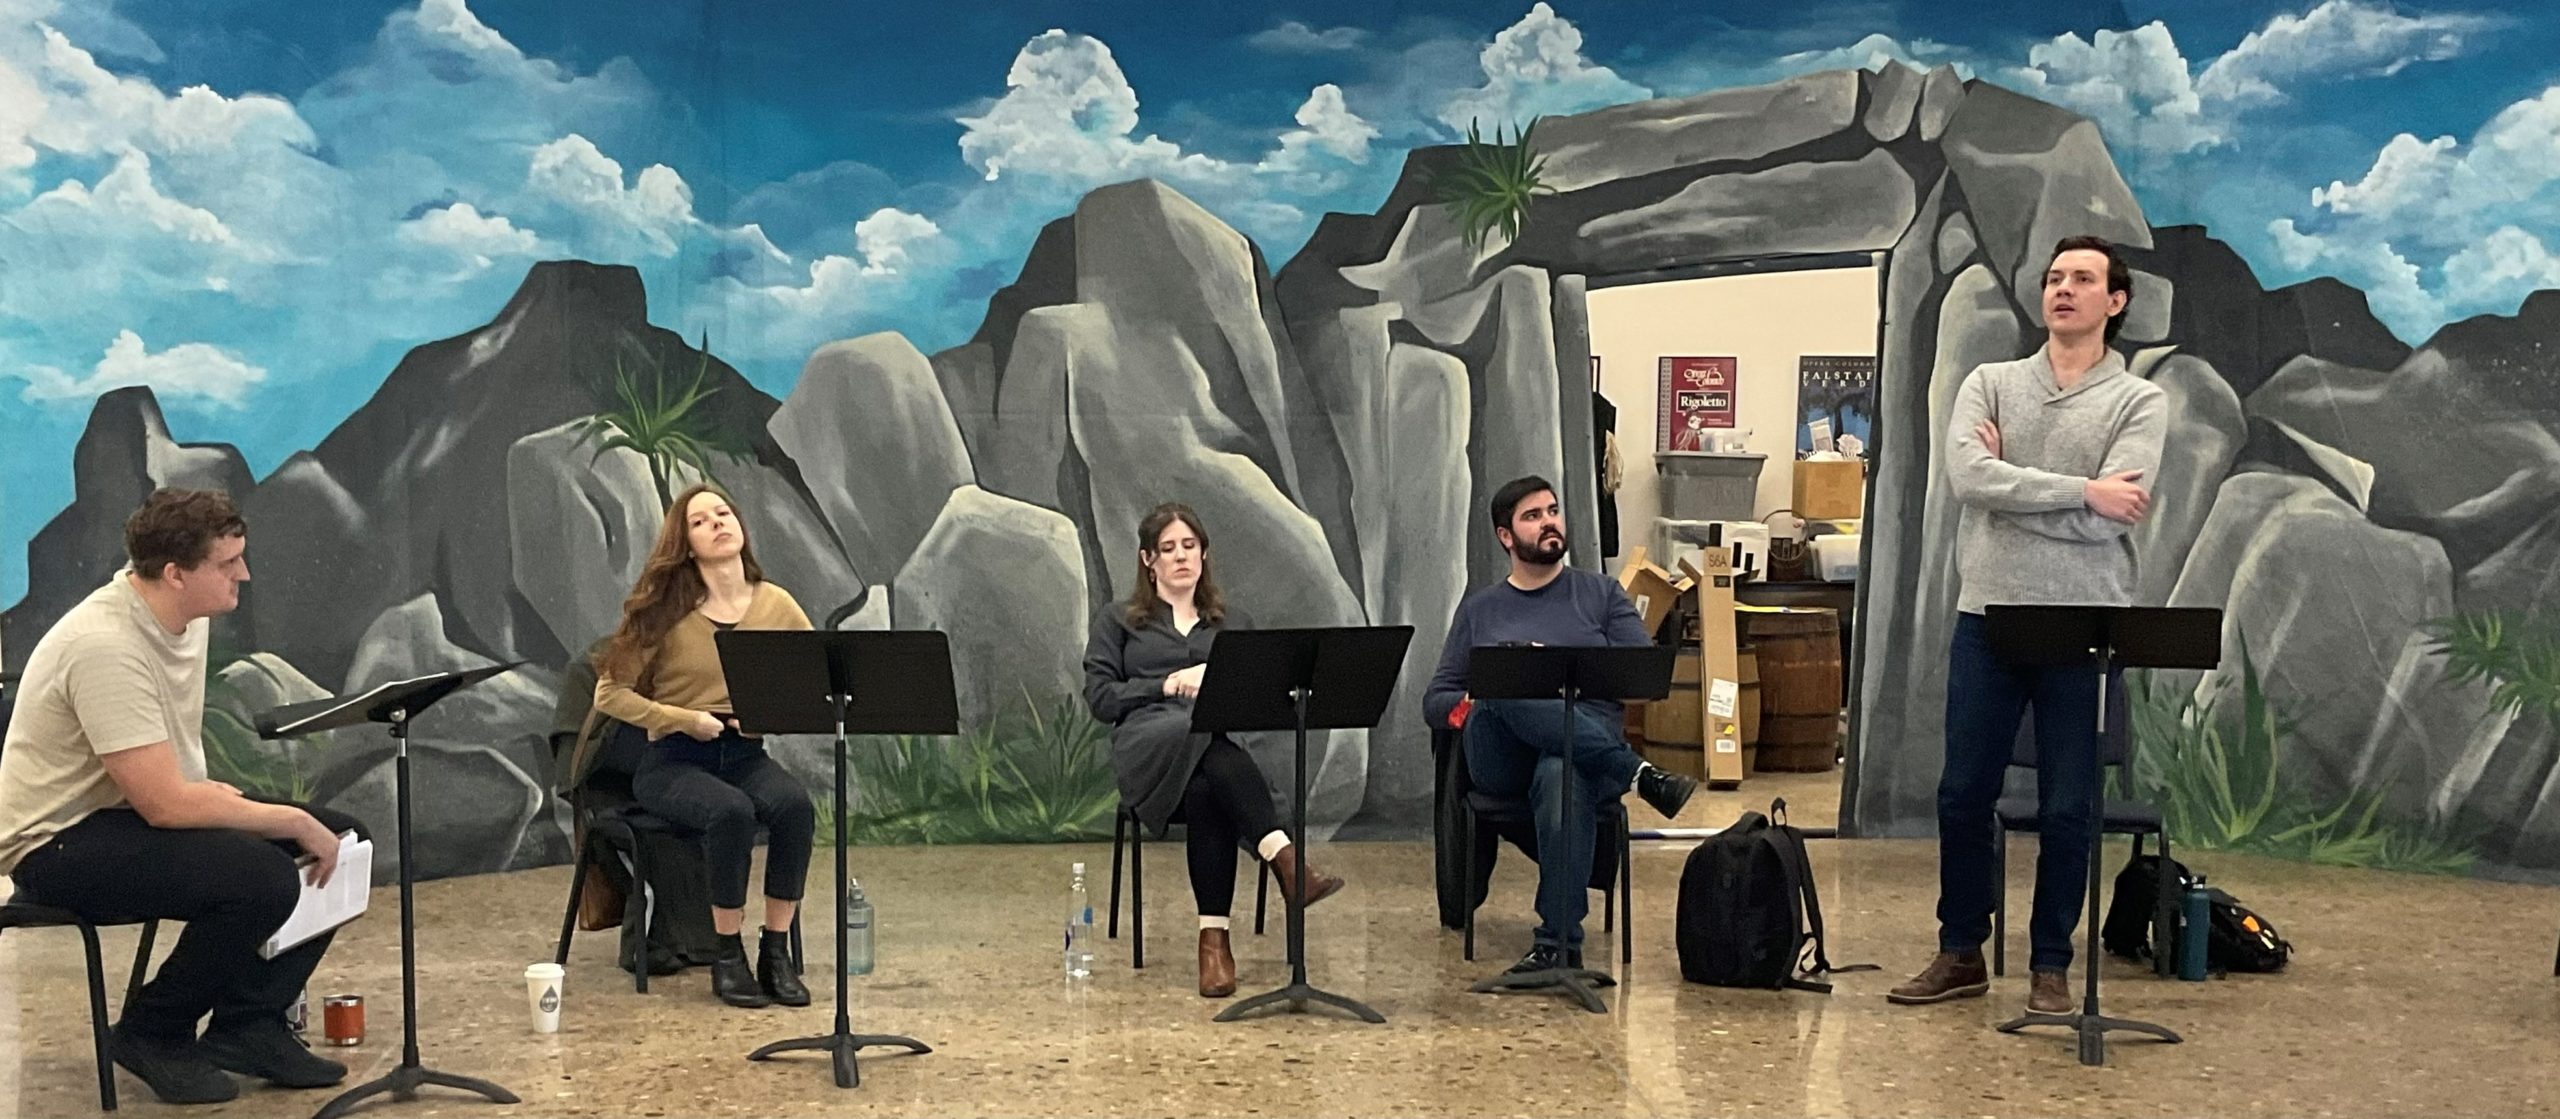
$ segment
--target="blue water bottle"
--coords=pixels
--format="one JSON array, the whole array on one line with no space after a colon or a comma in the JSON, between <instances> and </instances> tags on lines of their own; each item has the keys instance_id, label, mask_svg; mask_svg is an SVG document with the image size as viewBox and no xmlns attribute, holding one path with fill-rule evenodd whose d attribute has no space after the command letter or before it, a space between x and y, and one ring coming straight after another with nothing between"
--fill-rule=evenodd
<instances>
[{"instance_id":1,"label":"blue water bottle","mask_svg":"<svg viewBox=\"0 0 2560 1119\"><path fill-rule=\"evenodd\" d=\"M2210 902L2203 877L2199 874L2188 882L2184 893L2177 954L2177 968L2180 980L2200 981L2206 978L2210 913Z\"/></svg>"}]
</instances>

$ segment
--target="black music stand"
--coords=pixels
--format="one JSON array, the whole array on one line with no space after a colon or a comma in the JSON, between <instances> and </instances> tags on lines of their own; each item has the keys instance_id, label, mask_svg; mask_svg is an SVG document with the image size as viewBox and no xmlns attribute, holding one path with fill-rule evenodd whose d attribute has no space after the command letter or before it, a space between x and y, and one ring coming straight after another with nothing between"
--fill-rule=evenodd
<instances>
[{"instance_id":1,"label":"black music stand","mask_svg":"<svg viewBox=\"0 0 2560 1119\"><path fill-rule=\"evenodd\" d=\"M1290 838L1298 853L1288 897L1304 898L1306 865L1307 733L1310 729L1375 728L1389 701L1414 629L1410 626L1235 630L1218 635L1192 714L1191 729L1198 733L1236 733L1289 730L1295 731L1295 784ZM1308 981L1303 905L1288 904L1287 938L1292 980L1282 987L1241 1000L1214 1017L1224 1023L1269 1005L1283 1005L1288 1012L1306 1013L1310 1002L1331 1006L1375 1025L1385 1018L1362 1002L1316 988Z\"/></svg>"},{"instance_id":2,"label":"black music stand","mask_svg":"<svg viewBox=\"0 0 2560 1119\"><path fill-rule=\"evenodd\" d=\"M2222 616L2220 609L2075 606L1989 606L1985 612L1989 639L1997 656L2014 665L2037 667L2090 667L2099 675L2095 746L2107 735L2107 687L2117 669L2132 667L2212 670L2220 665ZM2171 1044L2183 1041L2179 1034L2156 1024L2102 1015L2099 998L2101 865L2105 785L2102 773L2091 793L2083 1007L2069 1015L2029 1012L1996 1027L2004 1033L2042 1025L2068 1026L2077 1033L2080 1064L2103 1065L2106 1033L2112 1030L2142 1033ZM2129 732L2123 769L2129 785L2135 769Z\"/></svg>"},{"instance_id":3,"label":"black music stand","mask_svg":"<svg viewBox=\"0 0 2560 1119\"><path fill-rule=\"evenodd\" d=\"M1565 761L1558 785L1560 799L1570 805L1574 775L1571 742L1579 700L1659 699L1668 696L1678 648L1664 645L1612 646L1556 646L1502 645L1476 647L1469 653L1468 694L1475 700L1560 698L1565 705L1565 740L1558 745ZM1615 985L1615 980L1602 970L1562 967L1515 975L1500 975L1475 983L1469 991L1479 993L1557 988L1566 991L1590 1013L1608 1012L1594 987ZM1551 850L1542 844L1541 863Z\"/></svg>"},{"instance_id":4,"label":"black music stand","mask_svg":"<svg viewBox=\"0 0 2560 1119\"><path fill-rule=\"evenodd\" d=\"M519 1103L518 1097L490 1081L427 1069L422 1065L417 1027L415 940L412 900L415 862L412 855L409 729L416 716L455 691L519 667L523 661L387 683L353 697L336 697L284 706L256 717L256 728L263 739L281 739L368 723L387 723L394 745L396 814L398 828L403 1048L402 1062L385 1075L345 1091L320 1108L314 1119L337 1119L368 1098L387 1092L398 1102L414 1100L423 1085L471 1091L501 1105Z\"/></svg>"},{"instance_id":5,"label":"black music stand","mask_svg":"<svg viewBox=\"0 0 2560 1119\"><path fill-rule=\"evenodd\" d=\"M858 1050L867 1047L901 1047L919 1055L933 1050L913 1037L852 1033L845 968L846 939L840 913L846 894L849 835L848 734L957 735L958 717L947 636L939 631L821 631L729 630L714 635L737 722L747 734L833 734L836 898L835 1024L832 1033L772 1042L749 1053L748 1060L761 1061L789 1051L830 1052L835 1083L840 1089L859 1086Z\"/></svg>"}]
</instances>

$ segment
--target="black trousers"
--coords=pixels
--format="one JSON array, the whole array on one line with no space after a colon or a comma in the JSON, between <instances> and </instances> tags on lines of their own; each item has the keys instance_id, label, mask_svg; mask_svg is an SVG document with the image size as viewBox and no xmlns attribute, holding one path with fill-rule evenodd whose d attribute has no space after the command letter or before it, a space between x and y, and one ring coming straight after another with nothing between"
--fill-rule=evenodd
<instances>
[{"instance_id":1,"label":"black trousers","mask_svg":"<svg viewBox=\"0 0 2560 1119\"><path fill-rule=\"evenodd\" d=\"M304 989L334 936L326 932L270 960L259 958L259 947L292 913L302 888L297 845L230 829L159 829L128 806L99 810L26 855L12 874L26 900L72 911L92 920L119 922L151 918L184 921L184 930L158 972L123 1010L120 1027L140 1035L192 1040L208 1012L217 1033L267 1018L279 1021ZM330 809L310 808L310 813L333 832L367 832L354 817Z\"/></svg>"},{"instance_id":2,"label":"black trousers","mask_svg":"<svg viewBox=\"0 0 2560 1119\"><path fill-rule=\"evenodd\" d=\"M706 743L680 734L646 744L632 784L634 797L644 810L678 825L701 832L712 906L725 909L744 908L758 825L769 834L764 896L793 902L802 899L815 833L816 814L806 788L766 753L761 741L728 732Z\"/></svg>"},{"instance_id":3,"label":"black trousers","mask_svg":"<svg viewBox=\"0 0 2560 1119\"><path fill-rule=\"evenodd\" d=\"M1215 736L1201 757L1185 789L1181 812L1187 828L1186 857L1199 914L1206 916L1228 916L1232 910L1239 848L1256 843L1279 827L1271 790L1258 766L1244 750L1223 736Z\"/></svg>"}]
</instances>

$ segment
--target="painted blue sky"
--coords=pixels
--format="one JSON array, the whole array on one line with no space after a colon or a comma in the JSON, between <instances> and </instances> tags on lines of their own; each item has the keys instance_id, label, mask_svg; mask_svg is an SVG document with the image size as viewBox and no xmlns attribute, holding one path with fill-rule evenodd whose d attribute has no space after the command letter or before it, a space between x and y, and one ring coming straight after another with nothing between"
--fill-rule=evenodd
<instances>
[{"instance_id":1,"label":"painted blue sky","mask_svg":"<svg viewBox=\"0 0 2560 1119\"><path fill-rule=\"evenodd\" d=\"M2098 121L2154 223L2202 222L2239 247L2270 286L2328 273L2367 289L2384 321L2413 342L2452 318L2513 308L2560 277L2560 17L2539 4L2221 3L1815 0L1792 3L1286 3L1270 6L990 2L934 5L629 0L606 9L524 0L0 0L0 416L0 603L24 592L26 540L70 498L70 450L95 396L118 385L152 384L179 439L235 442L261 475L361 404L406 348L486 322L535 259L572 256L641 266L657 322L696 334L777 395L819 342L895 328L929 351L964 339L1044 224L1091 186L1146 175L1174 184L1286 260L1326 210L1374 210L1409 147L1452 139L1470 118L1503 122L1894 59L1940 64L2081 110Z\"/></svg>"}]
</instances>

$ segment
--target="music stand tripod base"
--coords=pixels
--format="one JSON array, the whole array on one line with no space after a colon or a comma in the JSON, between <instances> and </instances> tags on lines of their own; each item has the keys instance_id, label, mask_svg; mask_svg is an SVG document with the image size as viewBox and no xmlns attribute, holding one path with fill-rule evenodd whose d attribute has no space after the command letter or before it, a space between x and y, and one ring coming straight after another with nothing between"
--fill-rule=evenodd
<instances>
[{"instance_id":1,"label":"music stand tripod base","mask_svg":"<svg viewBox=\"0 0 2560 1119\"><path fill-rule=\"evenodd\" d=\"M1994 651L2011 664L2093 668L2098 682L2094 744L2104 745L2109 729L2109 688L2115 672L2126 667L2212 669L2219 662L2220 611L2213 609L1994 605L1985 612ZM2093 782L2089 807L2091 821L2083 932L2086 938L2081 1010L2064 1015L2030 1011L1997 1027L1998 1032L2014 1033L2033 1026L2066 1026L2077 1033L2079 1063L2090 1067L2104 1064L2106 1032L2121 1031L2148 1035L2166 1043L2182 1043L2182 1036L2158 1024L2107 1016L2100 1012L2101 871L2105 781ZM2130 773L2133 761L2129 746L2122 765Z\"/></svg>"},{"instance_id":2,"label":"music stand tripod base","mask_svg":"<svg viewBox=\"0 0 2560 1119\"><path fill-rule=\"evenodd\" d=\"M337 1119L368 1099L388 1093L398 1103L415 1100L421 1087L433 1086L470 1092L498 1104L517 1104L521 1099L491 1081L424 1068L418 1036L414 869L409 729L416 716L455 691L517 667L518 662L387 683L359 696L331 698L283 707L258 718L262 738L284 738L370 722L386 723L394 744L399 904L399 922L402 999L402 1061L385 1075L345 1091L324 1104L314 1119Z\"/></svg>"},{"instance_id":3,"label":"music stand tripod base","mask_svg":"<svg viewBox=\"0 0 2560 1119\"><path fill-rule=\"evenodd\" d=\"M1997 1026L1998 1032L2013 1033L2034 1026L2060 1026L2070 1028L2078 1034L2080 1064L2093 1066L2103 1064L2105 1051L2105 1033L2112 1031L2124 1031L2145 1034L2166 1043L2181 1043L2184 1038L2168 1028L2147 1022L2079 1012L2060 1014L2030 1012Z\"/></svg>"},{"instance_id":4,"label":"music stand tripod base","mask_svg":"<svg viewBox=\"0 0 2560 1119\"><path fill-rule=\"evenodd\" d=\"M419 1088L429 1086L451 1088L478 1094L497 1104L515 1104L521 1102L513 1093L489 1081L427 1069L413 1064L404 1064L395 1067L385 1076L351 1089L332 1100L316 1113L315 1119L337 1119L372 1097L386 1093L397 1103L416 1100Z\"/></svg>"},{"instance_id":5,"label":"music stand tripod base","mask_svg":"<svg viewBox=\"0 0 2560 1119\"><path fill-rule=\"evenodd\" d=\"M1609 1010L1594 988L1615 987L1616 980L1605 972L1584 968L1567 967L1498 975L1470 986L1470 993L1493 993L1553 989L1561 989L1572 995L1588 1012L1605 1014Z\"/></svg>"},{"instance_id":6,"label":"music stand tripod base","mask_svg":"<svg viewBox=\"0 0 2560 1119\"><path fill-rule=\"evenodd\" d=\"M1213 1022L1232 1022L1259 1010L1276 1007L1282 1013L1309 1013L1314 1005L1337 1009L1370 1024L1384 1024L1385 1016L1358 1000L1319 989L1310 983L1306 955L1305 905L1296 900L1307 896L1306 811L1308 796L1308 735L1310 730L1377 726L1413 632L1410 626L1238 631L1219 636L1193 709L1192 730L1204 733L1294 731L1294 795L1288 837L1299 853L1287 895L1287 932L1290 981L1282 987L1246 998L1215 1015Z\"/></svg>"},{"instance_id":7,"label":"music stand tripod base","mask_svg":"<svg viewBox=\"0 0 2560 1119\"><path fill-rule=\"evenodd\" d=\"M839 908L847 895L850 787L848 738L851 733L951 735L958 729L947 636L937 631L729 631L720 632L715 639L740 723L759 733L833 734L834 885ZM903 1048L914 1054L932 1053L930 1046L905 1036L854 1033L851 1026L844 924L836 921L835 1014L831 1033L774 1041L752 1051L746 1059L760 1062L790 1052L822 1052L830 1055L834 1084L842 1090L860 1086L859 1049Z\"/></svg>"},{"instance_id":8,"label":"music stand tripod base","mask_svg":"<svg viewBox=\"0 0 2560 1119\"><path fill-rule=\"evenodd\" d=\"M1325 1005L1343 1011L1371 1024L1381 1024L1386 1020L1377 1011L1354 999L1324 991L1304 982L1292 982L1286 986L1246 998L1216 1015L1214 1021L1229 1022L1266 1007L1285 1004L1287 1012L1306 1013L1310 1003Z\"/></svg>"}]
</instances>

